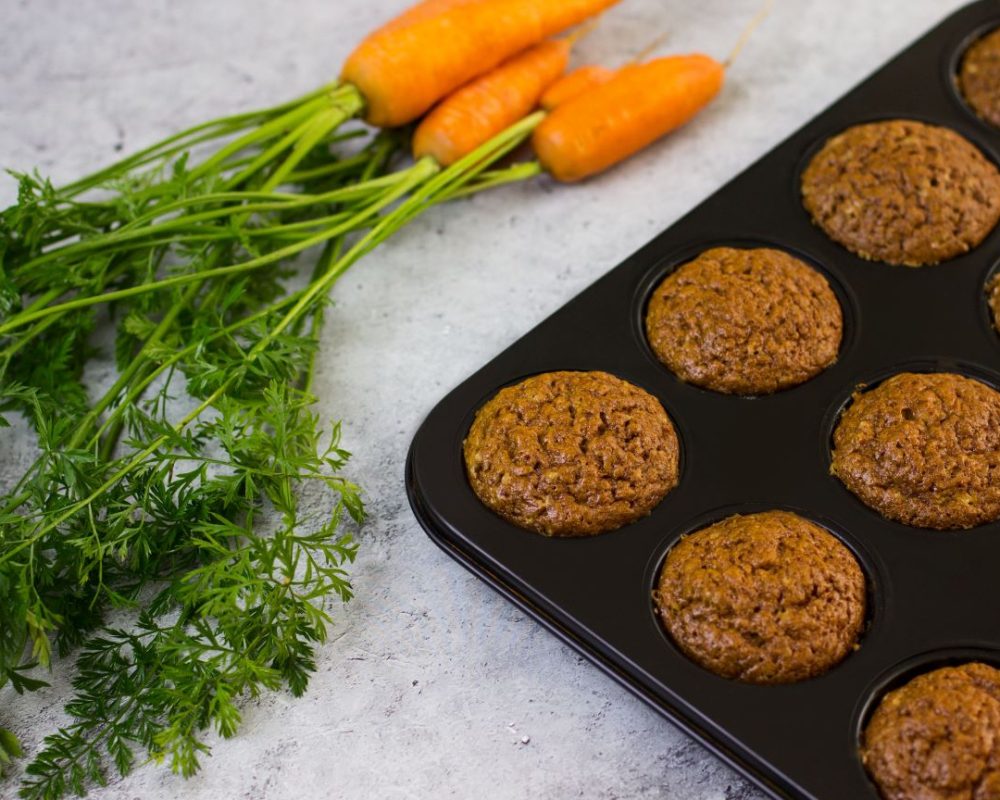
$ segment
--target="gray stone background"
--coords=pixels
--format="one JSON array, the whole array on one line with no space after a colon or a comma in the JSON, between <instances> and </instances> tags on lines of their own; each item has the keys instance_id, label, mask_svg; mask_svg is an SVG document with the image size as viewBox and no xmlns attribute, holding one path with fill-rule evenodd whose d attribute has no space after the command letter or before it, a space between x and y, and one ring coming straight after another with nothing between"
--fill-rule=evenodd
<instances>
[{"instance_id":1,"label":"gray stone background","mask_svg":"<svg viewBox=\"0 0 1000 800\"><path fill-rule=\"evenodd\" d=\"M563 187L542 179L430 212L350 271L333 292L337 304L326 328L317 388L323 416L345 419L347 446L356 453L349 472L366 490L370 515L353 575L358 597L342 610L305 699L275 693L247 706L240 736L216 742L202 773L188 782L150 765L92 795L101 798L498 798L675 798L679 800L756 800L762 796L722 764L444 556L424 535L407 507L403 486L404 455L417 425L443 394L961 4L952 0L780 0L740 57L720 98L692 124L612 173L579 186ZM24 170L36 165L59 183L194 122L287 99L330 79L359 36L407 4L399 0L0 0L0 164ZM705 51L721 58L758 5L758 0L624 0L578 48L578 60L612 63L625 59L659 32L670 34L663 52ZM50 688L24 698L0 690L0 721L20 732L29 751L65 720L68 672L57 666ZM0 480L25 463L30 443L9 433L0 438ZM0 177L0 206L14 199L14 182ZM0 781L0 797L14 797L15 783Z\"/></svg>"}]
</instances>

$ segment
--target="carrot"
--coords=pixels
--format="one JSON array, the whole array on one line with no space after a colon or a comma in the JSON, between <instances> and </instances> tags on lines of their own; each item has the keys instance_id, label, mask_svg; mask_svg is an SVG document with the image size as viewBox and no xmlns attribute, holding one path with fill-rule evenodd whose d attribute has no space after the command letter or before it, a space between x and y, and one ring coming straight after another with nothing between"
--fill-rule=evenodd
<instances>
[{"instance_id":1,"label":"carrot","mask_svg":"<svg viewBox=\"0 0 1000 800\"><path fill-rule=\"evenodd\" d=\"M543 94L539 104L545 111L552 111L557 107L593 89L610 81L616 73L614 69L595 64L582 66L572 71L553 83Z\"/></svg>"},{"instance_id":2,"label":"carrot","mask_svg":"<svg viewBox=\"0 0 1000 800\"><path fill-rule=\"evenodd\" d=\"M582 95L588 91L609 82L619 70L594 64L579 67L553 83L542 96L539 106L548 112L563 104ZM634 64L642 61L663 44L668 37L666 34L661 34L635 54L627 63Z\"/></svg>"},{"instance_id":3,"label":"carrot","mask_svg":"<svg viewBox=\"0 0 1000 800\"><path fill-rule=\"evenodd\" d=\"M416 159L431 155L441 166L449 166L534 110L544 90L565 71L573 43L568 39L546 41L505 62L494 70L472 81L445 99L417 127L413 140L413 154Z\"/></svg>"},{"instance_id":4,"label":"carrot","mask_svg":"<svg viewBox=\"0 0 1000 800\"><path fill-rule=\"evenodd\" d=\"M558 180L572 183L603 171L641 150L662 136L686 123L718 93L724 82L725 66L706 55L696 54L661 58L642 64L625 66L608 82L554 110L533 133L533 145L543 167Z\"/></svg>"},{"instance_id":5,"label":"carrot","mask_svg":"<svg viewBox=\"0 0 1000 800\"><path fill-rule=\"evenodd\" d=\"M601 172L629 157L688 121L713 99L722 88L726 72L758 26L764 21L773 7L775 0L765 0L743 31L723 63L703 54L659 58L642 64L632 63L621 68L611 80L555 108L533 133L533 145L542 168L562 182L574 182ZM658 46L662 39L645 48L644 54Z\"/></svg>"},{"instance_id":6,"label":"carrot","mask_svg":"<svg viewBox=\"0 0 1000 800\"><path fill-rule=\"evenodd\" d=\"M441 99L470 80L489 71L510 57L564 30L600 13L619 0L475 0L448 3L444 0L429 0L425 5L410 10L409 21L395 25L391 23L368 36L348 58L341 73L341 80L358 89L366 104L366 120L372 124L384 127L398 126L417 119Z\"/></svg>"}]
</instances>

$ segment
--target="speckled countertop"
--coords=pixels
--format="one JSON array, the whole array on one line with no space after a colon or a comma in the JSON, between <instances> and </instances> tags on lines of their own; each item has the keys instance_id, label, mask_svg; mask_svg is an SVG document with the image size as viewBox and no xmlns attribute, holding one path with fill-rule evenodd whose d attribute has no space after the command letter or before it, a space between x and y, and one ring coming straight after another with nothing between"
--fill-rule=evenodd
<instances>
[{"instance_id":1,"label":"speckled countertop","mask_svg":"<svg viewBox=\"0 0 1000 800\"><path fill-rule=\"evenodd\" d=\"M664 798L679 800L755 800L762 796L722 764L444 556L424 535L406 505L402 472L408 443L425 414L445 392L713 191L960 4L951 0L778 0L777 8L743 52L720 99L685 130L607 176L570 189L542 180L430 212L352 270L335 289L317 384L322 416L345 419L352 475L366 489L371 516L353 574L358 597L341 611L306 698L273 693L247 706L240 736L217 742L203 772L187 782L149 765L91 795L100 798L423 798L427 797ZM328 80L358 37L404 5L404 0L3 0L0 9L0 164L21 169L37 165L58 183L193 122L286 99ZM725 54L759 0L624 0L579 48L579 58L615 62L663 31L670 35L663 50ZM67 672L57 667L50 688L25 698L0 690L0 723L17 729L29 751L66 719ZM0 437L0 480L24 464L26 442ZM13 200L14 183L0 178L0 205ZM14 797L15 784L0 781L0 797Z\"/></svg>"}]
</instances>

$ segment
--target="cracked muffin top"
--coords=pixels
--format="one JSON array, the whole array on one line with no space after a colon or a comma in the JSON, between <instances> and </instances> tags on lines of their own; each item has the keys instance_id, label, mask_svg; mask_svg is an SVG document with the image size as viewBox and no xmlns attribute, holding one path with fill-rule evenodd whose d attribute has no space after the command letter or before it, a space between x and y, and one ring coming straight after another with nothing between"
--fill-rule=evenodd
<instances>
[{"instance_id":1,"label":"cracked muffin top","mask_svg":"<svg viewBox=\"0 0 1000 800\"><path fill-rule=\"evenodd\" d=\"M959 70L958 81L959 88L966 101L981 118L996 127L1000 127L1000 28L974 42L965 53Z\"/></svg>"},{"instance_id":2,"label":"cracked muffin top","mask_svg":"<svg viewBox=\"0 0 1000 800\"><path fill-rule=\"evenodd\" d=\"M866 504L888 518L918 527L938 529L970 528L1000 518L1000 392L978 381L953 373L899 373L869 391L857 392L834 430L831 472Z\"/></svg>"},{"instance_id":3,"label":"cracked muffin top","mask_svg":"<svg viewBox=\"0 0 1000 800\"><path fill-rule=\"evenodd\" d=\"M655 290L649 304L645 322L648 340L660 361L684 381L719 392L752 395L769 394L807 381L836 361L842 337L843 323L841 306L824 276L807 264L785 252L769 248L742 249L721 247L708 250L668 275Z\"/></svg>"},{"instance_id":4,"label":"cracked muffin top","mask_svg":"<svg viewBox=\"0 0 1000 800\"><path fill-rule=\"evenodd\" d=\"M516 525L543 534L555 536L585 536L613 530L647 515L679 481L679 444L673 424L658 400L644 390L605 372L564 372L543 373L505 388L478 410L463 447L467 475L474 492L487 507Z\"/></svg>"},{"instance_id":5,"label":"cracked muffin top","mask_svg":"<svg viewBox=\"0 0 1000 800\"><path fill-rule=\"evenodd\" d=\"M666 630L683 652L696 663L724 677L759 684L789 683L817 676L838 663L854 649L865 622L867 581L853 553L830 532L790 511L770 511L743 516L736 515L683 538L667 554L653 598Z\"/></svg>"},{"instance_id":6,"label":"cracked muffin top","mask_svg":"<svg viewBox=\"0 0 1000 800\"><path fill-rule=\"evenodd\" d=\"M883 698L864 731L861 753L863 763L885 800L989 800L1000 797L1000 671L985 664L974 662L955 667L945 667L918 676Z\"/></svg>"},{"instance_id":7,"label":"cracked muffin top","mask_svg":"<svg viewBox=\"0 0 1000 800\"><path fill-rule=\"evenodd\" d=\"M828 140L802 173L802 201L816 224L836 241L862 258L900 265L915 266L934 264L960 255L979 245L1000 219L1000 171L967 139L949 129L909 120L894 120L857 125Z\"/></svg>"}]
</instances>

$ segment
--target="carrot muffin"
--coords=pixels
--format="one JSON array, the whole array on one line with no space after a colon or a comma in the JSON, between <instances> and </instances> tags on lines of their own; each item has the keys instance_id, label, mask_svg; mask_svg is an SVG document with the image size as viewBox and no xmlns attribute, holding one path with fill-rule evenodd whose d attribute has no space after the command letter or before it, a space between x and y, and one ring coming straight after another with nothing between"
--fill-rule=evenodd
<instances>
[{"instance_id":1,"label":"carrot muffin","mask_svg":"<svg viewBox=\"0 0 1000 800\"><path fill-rule=\"evenodd\" d=\"M968 50L963 57L958 77L959 88L966 101L981 118L995 126L1000 127L1000 28L977 40Z\"/></svg>"},{"instance_id":2,"label":"carrot muffin","mask_svg":"<svg viewBox=\"0 0 1000 800\"><path fill-rule=\"evenodd\" d=\"M518 526L552 536L582 536L613 530L647 515L679 481L679 444L672 422L658 400L639 388L605 372L554 372L538 375L502 390L478 411L464 445L465 466L472 488L486 506Z\"/></svg>"},{"instance_id":3,"label":"carrot muffin","mask_svg":"<svg viewBox=\"0 0 1000 800\"><path fill-rule=\"evenodd\" d=\"M783 251L767 248L741 249L722 247L708 250L671 273L654 291L646 316L646 332L651 346L659 359L683 380L719 392L752 395L766 394L804 382L836 361L842 337L842 310L826 279L809 265Z\"/></svg>"},{"instance_id":4,"label":"carrot muffin","mask_svg":"<svg viewBox=\"0 0 1000 800\"><path fill-rule=\"evenodd\" d=\"M966 529L1000 518L1000 392L975 380L951 373L900 373L867 392L858 391L834 430L831 471L863 502L886 517L917 527L940 529Z\"/></svg>"},{"instance_id":5,"label":"carrot muffin","mask_svg":"<svg viewBox=\"0 0 1000 800\"><path fill-rule=\"evenodd\" d=\"M744 516L734 516L681 539L667 555L654 596L662 622L677 645L696 663L722 676L756 684L788 683L814 677L834 666L854 649L865 620L866 584L863 572L849 549L825 529L791 512L772 511Z\"/></svg>"},{"instance_id":6,"label":"carrot muffin","mask_svg":"<svg viewBox=\"0 0 1000 800\"><path fill-rule=\"evenodd\" d=\"M987 293L988 301L992 314L995 328L1000 332L1000 274L997 274L987 285L986 289Z\"/></svg>"},{"instance_id":7,"label":"carrot muffin","mask_svg":"<svg viewBox=\"0 0 1000 800\"><path fill-rule=\"evenodd\" d=\"M945 667L919 676L884 697L865 729L861 752L863 763L886 800L995 800L1000 797L1000 671L981 663L970 663L955 667Z\"/></svg>"},{"instance_id":8,"label":"carrot muffin","mask_svg":"<svg viewBox=\"0 0 1000 800\"><path fill-rule=\"evenodd\" d=\"M1000 172L975 146L953 130L909 120L894 120L857 125L828 140L808 165L802 176L802 201L816 224L837 242L863 258L911 266L933 264L961 255L978 245L1000 220Z\"/></svg>"}]
</instances>

